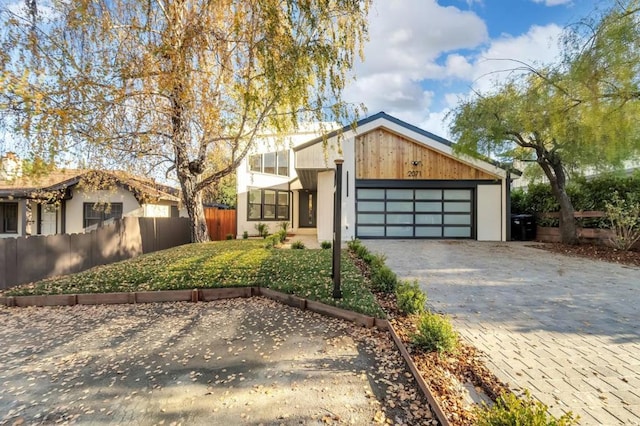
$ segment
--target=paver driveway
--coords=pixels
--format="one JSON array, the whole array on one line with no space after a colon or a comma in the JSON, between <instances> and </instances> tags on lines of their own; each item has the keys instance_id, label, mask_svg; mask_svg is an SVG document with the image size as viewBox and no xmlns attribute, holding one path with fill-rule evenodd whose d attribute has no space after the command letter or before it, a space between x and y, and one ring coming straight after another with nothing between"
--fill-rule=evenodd
<instances>
[{"instance_id":1,"label":"paver driveway","mask_svg":"<svg viewBox=\"0 0 640 426\"><path fill-rule=\"evenodd\" d=\"M579 415L583 425L640 425L640 268L630 267L559 255L535 248L529 243L488 243L469 241L367 241L370 250L388 255L387 263L400 277L418 280L428 295L428 302L435 310L448 313L463 336L489 356L489 365L496 374L514 388L527 388L556 414L570 410Z\"/></svg>"}]
</instances>

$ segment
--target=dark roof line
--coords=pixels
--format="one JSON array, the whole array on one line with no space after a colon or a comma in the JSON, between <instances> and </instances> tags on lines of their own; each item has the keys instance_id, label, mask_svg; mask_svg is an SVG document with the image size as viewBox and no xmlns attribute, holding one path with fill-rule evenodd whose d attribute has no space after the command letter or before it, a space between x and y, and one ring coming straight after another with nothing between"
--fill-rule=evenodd
<instances>
[{"instance_id":1,"label":"dark roof line","mask_svg":"<svg viewBox=\"0 0 640 426\"><path fill-rule=\"evenodd\" d=\"M329 139L338 135L339 134L367 124L381 118L387 119L389 121L400 126L435 140L450 147L453 146L453 142L406 122L388 114L382 111L360 120L353 125L347 125L340 129L334 131L293 148L294 151L298 151L326 139Z\"/></svg>"}]
</instances>

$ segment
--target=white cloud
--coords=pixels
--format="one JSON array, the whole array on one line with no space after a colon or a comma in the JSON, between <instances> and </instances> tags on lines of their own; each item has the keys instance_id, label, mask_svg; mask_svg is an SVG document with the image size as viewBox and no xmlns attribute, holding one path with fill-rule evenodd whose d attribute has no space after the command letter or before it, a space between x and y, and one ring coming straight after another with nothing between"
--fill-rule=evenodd
<instances>
[{"instance_id":1,"label":"white cloud","mask_svg":"<svg viewBox=\"0 0 640 426\"><path fill-rule=\"evenodd\" d=\"M401 116L403 112L422 110L427 111L434 93L422 89L421 82L428 78L438 78L447 73L446 68L438 65L436 61L444 52L476 48L489 39L485 23L476 14L453 7L442 7L434 0L387 0L375 4L370 14L370 41L365 48L365 62L356 65L357 80L345 91L344 98L352 102L364 102L372 114L381 110ZM462 76L470 72L459 58L452 57L450 63L451 73Z\"/></svg>"},{"instance_id":2,"label":"white cloud","mask_svg":"<svg viewBox=\"0 0 640 426\"><path fill-rule=\"evenodd\" d=\"M571 4L573 0L532 0L536 3L544 3L545 5L550 7L555 6L566 4Z\"/></svg>"},{"instance_id":3,"label":"white cloud","mask_svg":"<svg viewBox=\"0 0 640 426\"><path fill-rule=\"evenodd\" d=\"M473 60L473 85L474 89L482 91L490 90L496 81L501 81L512 75L514 69L521 67L517 61L536 66L550 63L557 59L560 52L558 42L562 28L554 24L550 24L546 26L532 26L528 32L517 37L505 35L494 41Z\"/></svg>"}]
</instances>

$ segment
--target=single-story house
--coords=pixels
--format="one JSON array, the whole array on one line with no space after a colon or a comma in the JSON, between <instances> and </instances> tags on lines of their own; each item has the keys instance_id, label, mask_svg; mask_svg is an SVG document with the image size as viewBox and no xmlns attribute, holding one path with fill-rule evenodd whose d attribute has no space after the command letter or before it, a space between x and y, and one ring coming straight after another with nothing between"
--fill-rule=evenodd
<instances>
[{"instance_id":1,"label":"single-story house","mask_svg":"<svg viewBox=\"0 0 640 426\"><path fill-rule=\"evenodd\" d=\"M80 170L56 170L40 177L22 175L18 167L7 167L6 163L11 164L16 162L15 156L2 158L5 166L0 174L0 238L30 235L42 235L80 233L94 229L110 219L127 216L146 217L179 217L180 195L177 189L156 183L151 180L130 175L123 172Z\"/></svg>"},{"instance_id":2,"label":"single-story house","mask_svg":"<svg viewBox=\"0 0 640 426\"><path fill-rule=\"evenodd\" d=\"M452 142L384 113L380 112L358 122L356 126L348 126L303 142L300 136L290 138L289 146L260 145L238 169L237 233L256 234L255 225L260 222L268 224L272 232L277 230L279 223L285 221L293 232L316 234L319 241L332 240L335 160L342 159L342 215L340 219L342 240L375 238L398 239L428 238L433 239L471 239L483 241L504 241L508 240L510 175L508 171L491 162L454 154Z\"/></svg>"}]
</instances>

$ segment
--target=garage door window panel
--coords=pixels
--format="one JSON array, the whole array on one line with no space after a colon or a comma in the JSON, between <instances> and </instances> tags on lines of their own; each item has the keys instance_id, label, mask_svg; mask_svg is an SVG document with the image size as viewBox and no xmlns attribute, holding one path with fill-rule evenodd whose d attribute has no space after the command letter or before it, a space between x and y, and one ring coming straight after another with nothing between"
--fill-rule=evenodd
<instances>
[{"instance_id":1,"label":"garage door window panel","mask_svg":"<svg viewBox=\"0 0 640 426\"><path fill-rule=\"evenodd\" d=\"M419 190L415 190L415 199L418 200L441 200L442 198L442 190L434 189L417 189Z\"/></svg>"},{"instance_id":2,"label":"garage door window panel","mask_svg":"<svg viewBox=\"0 0 640 426\"><path fill-rule=\"evenodd\" d=\"M414 218L413 214L388 214L386 223L389 224L394 224L403 225L407 224L412 226L414 222Z\"/></svg>"},{"instance_id":3,"label":"garage door window panel","mask_svg":"<svg viewBox=\"0 0 640 426\"><path fill-rule=\"evenodd\" d=\"M432 238L442 238L442 229L440 226L436 227L423 227L419 226L415 228L415 237Z\"/></svg>"},{"instance_id":4,"label":"garage door window panel","mask_svg":"<svg viewBox=\"0 0 640 426\"><path fill-rule=\"evenodd\" d=\"M385 190L383 189L358 189L357 195L359 200L360 199L362 200L366 199L379 200L383 200L385 197Z\"/></svg>"},{"instance_id":5,"label":"garage door window panel","mask_svg":"<svg viewBox=\"0 0 640 426\"><path fill-rule=\"evenodd\" d=\"M444 224L449 225L471 225L471 218L468 214L460 215L446 214L448 215L444 215Z\"/></svg>"},{"instance_id":6,"label":"garage door window panel","mask_svg":"<svg viewBox=\"0 0 640 426\"><path fill-rule=\"evenodd\" d=\"M382 224L382 226L385 222L385 215L383 214L373 214L362 213L358 214L358 223L361 224Z\"/></svg>"},{"instance_id":7,"label":"garage door window panel","mask_svg":"<svg viewBox=\"0 0 640 426\"><path fill-rule=\"evenodd\" d=\"M385 228L381 226L358 226L357 228L358 234L359 236L364 237L384 237L384 232Z\"/></svg>"},{"instance_id":8,"label":"garage door window panel","mask_svg":"<svg viewBox=\"0 0 640 426\"><path fill-rule=\"evenodd\" d=\"M469 227L445 227L444 230L444 237L459 238L467 238L471 237L471 228Z\"/></svg>"},{"instance_id":9,"label":"garage door window panel","mask_svg":"<svg viewBox=\"0 0 640 426\"><path fill-rule=\"evenodd\" d=\"M389 200L413 200L414 194L414 190L410 189L388 189L386 192L386 198Z\"/></svg>"},{"instance_id":10,"label":"garage door window panel","mask_svg":"<svg viewBox=\"0 0 640 426\"><path fill-rule=\"evenodd\" d=\"M383 212L385 207L385 203L383 202L382 202L361 201L358 206L358 210L364 212Z\"/></svg>"},{"instance_id":11,"label":"garage door window panel","mask_svg":"<svg viewBox=\"0 0 640 426\"><path fill-rule=\"evenodd\" d=\"M471 190L461 190L457 189L455 190L444 190L444 200L470 200L471 198Z\"/></svg>"},{"instance_id":12,"label":"garage door window panel","mask_svg":"<svg viewBox=\"0 0 640 426\"><path fill-rule=\"evenodd\" d=\"M403 201L399 202L387 202L387 211L390 212L413 212L414 208L414 204L413 201Z\"/></svg>"},{"instance_id":13,"label":"garage door window panel","mask_svg":"<svg viewBox=\"0 0 640 426\"><path fill-rule=\"evenodd\" d=\"M461 213L471 213L471 202L445 202L443 210L446 213L454 212Z\"/></svg>"},{"instance_id":14,"label":"garage door window panel","mask_svg":"<svg viewBox=\"0 0 640 426\"><path fill-rule=\"evenodd\" d=\"M442 225L442 214L415 214L415 223L418 225Z\"/></svg>"},{"instance_id":15,"label":"garage door window panel","mask_svg":"<svg viewBox=\"0 0 640 426\"><path fill-rule=\"evenodd\" d=\"M387 237L413 237L413 226L387 226L386 231Z\"/></svg>"},{"instance_id":16,"label":"garage door window panel","mask_svg":"<svg viewBox=\"0 0 640 426\"><path fill-rule=\"evenodd\" d=\"M442 203L440 202L416 202L415 204L415 208L416 212L442 212Z\"/></svg>"}]
</instances>

